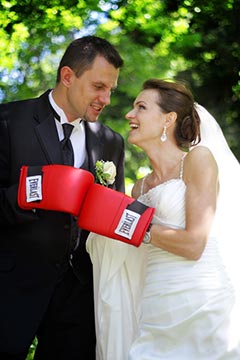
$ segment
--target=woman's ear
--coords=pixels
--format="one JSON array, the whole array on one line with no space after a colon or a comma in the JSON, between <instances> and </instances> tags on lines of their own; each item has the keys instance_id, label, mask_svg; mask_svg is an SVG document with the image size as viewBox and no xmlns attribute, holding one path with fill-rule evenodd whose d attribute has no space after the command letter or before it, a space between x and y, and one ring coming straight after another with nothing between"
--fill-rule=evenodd
<instances>
[{"instance_id":1,"label":"woman's ear","mask_svg":"<svg viewBox=\"0 0 240 360\"><path fill-rule=\"evenodd\" d=\"M173 112L169 112L167 115L166 119L165 124L167 128L170 127L175 124L175 123L177 119L177 113L172 111Z\"/></svg>"}]
</instances>

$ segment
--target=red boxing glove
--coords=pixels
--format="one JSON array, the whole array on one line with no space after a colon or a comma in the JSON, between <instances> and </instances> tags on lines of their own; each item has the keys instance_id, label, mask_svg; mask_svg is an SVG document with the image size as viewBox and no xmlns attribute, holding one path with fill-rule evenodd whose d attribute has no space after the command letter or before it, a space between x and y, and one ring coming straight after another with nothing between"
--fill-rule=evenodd
<instances>
[{"instance_id":1,"label":"red boxing glove","mask_svg":"<svg viewBox=\"0 0 240 360\"><path fill-rule=\"evenodd\" d=\"M95 233L133 245L137 247L141 244L154 214L155 209L146 206L133 198L115 190L96 184L90 186L85 198L79 215L78 222L79 227Z\"/></svg>"},{"instance_id":2,"label":"red boxing glove","mask_svg":"<svg viewBox=\"0 0 240 360\"><path fill-rule=\"evenodd\" d=\"M85 170L75 168L71 166L63 165L47 165L43 166L23 166L21 169L18 192L18 203L21 208L28 210L38 208L46 210L52 210L70 213L75 216L78 216L83 201L88 189L94 182L94 176L89 172Z\"/></svg>"},{"instance_id":3,"label":"red boxing glove","mask_svg":"<svg viewBox=\"0 0 240 360\"><path fill-rule=\"evenodd\" d=\"M155 209L148 207L129 196L117 191L98 184L94 184L94 177L91 172L64 165L47 165L43 166L22 166L21 171L18 192L18 203L21 208L28 210L37 208L47 210L52 210L70 213L78 218L78 225L83 229L127 243L138 247L142 242L144 236L151 222Z\"/></svg>"}]
</instances>

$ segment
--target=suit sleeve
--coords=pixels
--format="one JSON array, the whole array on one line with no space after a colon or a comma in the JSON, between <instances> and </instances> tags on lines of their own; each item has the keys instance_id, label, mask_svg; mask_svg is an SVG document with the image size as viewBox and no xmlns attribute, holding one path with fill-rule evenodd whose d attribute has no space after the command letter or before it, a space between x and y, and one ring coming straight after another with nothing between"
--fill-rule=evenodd
<instances>
[{"instance_id":1,"label":"suit sleeve","mask_svg":"<svg viewBox=\"0 0 240 360\"><path fill-rule=\"evenodd\" d=\"M7 110L1 106L0 109L0 226L5 227L10 226L14 224L23 223L35 220L39 217L31 211L27 212L18 208L17 201L18 183L11 183L11 173L16 170L11 168L12 164L11 154L10 147L10 136L8 128L7 114Z\"/></svg>"}]
</instances>

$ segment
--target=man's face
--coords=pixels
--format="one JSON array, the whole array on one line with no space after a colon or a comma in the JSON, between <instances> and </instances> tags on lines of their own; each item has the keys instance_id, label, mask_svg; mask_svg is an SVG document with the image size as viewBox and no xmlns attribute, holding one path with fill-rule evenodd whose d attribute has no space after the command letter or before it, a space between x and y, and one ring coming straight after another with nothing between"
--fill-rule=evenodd
<instances>
[{"instance_id":1,"label":"man's face","mask_svg":"<svg viewBox=\"0 0 240 360\"><path fill-rule=\"evenodd\" d=\"M69 75L64 109L69 121L73 121L77 118L81 118L87 121L92 122L97 121L100 114L105 106L110 104L111 91L116 88L119 74L119 69L117 69L103 57L97 55L90 69L87 70L78 78L73 71L69 68Z\"/></svg>"}]
</instances>

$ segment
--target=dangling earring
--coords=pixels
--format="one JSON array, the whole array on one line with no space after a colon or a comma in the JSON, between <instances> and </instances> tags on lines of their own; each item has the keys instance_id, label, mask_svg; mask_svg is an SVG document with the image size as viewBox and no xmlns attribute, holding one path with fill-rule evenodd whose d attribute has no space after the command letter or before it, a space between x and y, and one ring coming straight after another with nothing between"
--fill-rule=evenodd
<instances>
[{"instance_id":1,"label":"dangling earring","mask_svg":"<svg viewBox=\"0 0 240 360\"><path fill-rule=\"evenodd\" d=\"M167 127L165 126L164 126L162 134L160 138L162 142L165 142L167 139L167 135L166 131Z\"/></svg>"}]
</instances>

